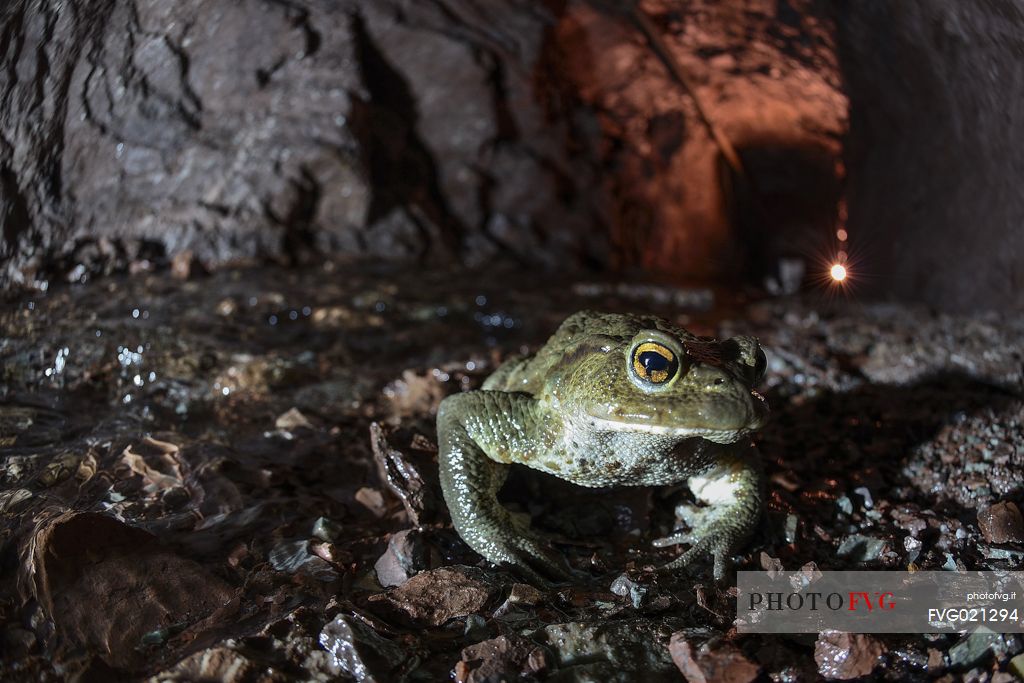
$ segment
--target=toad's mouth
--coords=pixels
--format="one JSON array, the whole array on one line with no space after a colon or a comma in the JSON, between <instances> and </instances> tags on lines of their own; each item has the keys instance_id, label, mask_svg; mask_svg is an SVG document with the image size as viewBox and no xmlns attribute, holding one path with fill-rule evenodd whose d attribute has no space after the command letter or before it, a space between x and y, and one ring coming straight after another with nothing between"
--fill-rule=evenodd
<instances>
[{"instance_id":1,"label":"toad's mouth","mask_svg":"<svg viewBox=\"0 0 1024 683\"><path fill-rule=\"evenodd\" d=\"M754 427L741 427L733 429L727 429L704 427L674 427L661 425L643 424L632 424L608 419L594 418L594 426L603 431L621 431L635 433L642 433L677 437L683 439L699 437L714 442L724 444L734 443L753 431Z\"/></svg>"},{"instance_id":2,"label":"toad's mouth","mask_svg":"<svg viewBox=\"0 0 1024 683\"><path fill-rule=\"evenodd\" d=\"M739 402L732 401L708 403L691 410L669 405L658 409L648 406L641 412L630 411L614 406L605 406L603 414L588 414L590 424L598 430L641 433L687 438L698 437L719 443L732 443L765 425L770 414L766 399L755 390L750 390L751 400Z\"/></svg>"}]
</instances>

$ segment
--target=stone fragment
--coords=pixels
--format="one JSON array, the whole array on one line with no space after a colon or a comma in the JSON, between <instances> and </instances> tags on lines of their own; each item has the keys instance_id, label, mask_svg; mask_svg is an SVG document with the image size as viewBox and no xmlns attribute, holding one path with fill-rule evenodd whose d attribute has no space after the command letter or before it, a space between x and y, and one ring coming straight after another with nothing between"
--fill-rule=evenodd
<instances>
[{"instance_id":1,"label":"stone fragment","mask_svg":"<svg viewBox=\"0 0 1024 683\"><path fill-rule=\"evenodd\" d=\"M377 517L383 517L387 512L387 507L383 495L380 490L370 487L361 487L354 495L354 499Z\"/></svg>"},{"instance_id":2,"label":"stone fragment","mask_svg":"<svg viewBox=\"0 0 1024 683\"><path fill-rule=\"evenodd\" d=\"M525 677L533 677L544 673L549 666L548 655L543 648L527 638L512 633L474 644L462 649L461 662L464 666L458 667L456 678L460 683L481 683L498 680L519 680Z\"/></svg>"},{"instance_id":3,"label":"stone fragment","mask_svg":"<svg viewBox=\"0 0 1024 683\"><path fill-rule=\"evenodd\" d=\"M162 546L156 537L106 514L67 512L52 518L41 518L31 546L30 570L35 574L34 593L44 611L55 624L65 642L76 648L97 653L107 667L132 669L145 665L150 659L142 647L146 635L172 624L200 632L205 629L204 620L230 620L235 591L229 584L193 560L183 557Z\"/></svg>"},{"instance_id":4,"label":"stone fragment","mask_svg":"<svg viewBox=\"0 0 1024 683\"><path fill-rule=\"evenodd\" d=\"M309 541L303 540L280 543L271 550L268 556L268 560L274 569L292 574L301 572L321 581L328 582L336 580L340 577L337 572L331 564L311 551Z\"/></svg>"},{"instance_id":5,"label":"stone fragment","mask_svg":"<svg viewBox=\"0 0 1024 683\"><path fill-rule=\"evenodd\" d=\"M570 669L578 677L565 680L633 680L641 673L648 678L642 680L654 680L676 670L667 648L672 631L665 622L642 619L560 623L546 626L531 634L535 642L548 646L559 669Z\"/></svg>"},{"instance_id":6,"label":"stone fragment","mask_svg":"<svg viewBox=\"0 0 1024 683\"><path fill-rule=\"evenodd\" d=\"M770 578L774 579L776 575L784 570L782 560L774 557L763 551L760 554L759 558L762 569L767 572Z\"/></svg>"},{"instance_id":7,"label":"stone fragment","mask_svg":"<svg viewBox=\"0 0 1024 683\"><path fill-rule=\"evenodd\" d=\"M312 535L320 540L329 542L337 539L343 531L342 525L326 517L320 516L314 523L312 530Z\"/></svg>"},{"instance_id":8,"label":"stone fragment","mask_svg":"<svg viewBox=\"0 0 1024 683\"><path fill-rule=\"evenodd\" d=\"M1020 510L1015 503L1007 501L997 503L984 509L978 513L978 521L981 532L987 542L999 544L1006 543L1024 543L1024 519Z\"/></svg>"},{"instance_id":9,"label":"stone fragment","mask_svg":"<svg viewBox=\"0 0 1024 683\"><path fill-rule=\"evenodd\" d=\"M948 652L949 664L952 669L963 670L982 665L993 656L1002 660L1019 647L1019 641L1013 640L1014 636L995 633L986 628L982 627L968 635L950 648Z\"/></svg>"},{"instance_id":10,"label":"stone fragment","mask_svg":"<svg viewBox=\"0 0 1024 683\"><path fill-rule=\"evenodd\" d=\"M639 583L634 581L625 572L614 579L610 587L611 592L622 597L627 597L634 608L639 608L643 602L648 592L648 588Z\"/></svg>"},{"instance_id":11,"label":"stone fragment","mask_svg":"<svg viewBox=\"0 0 1024 683\"><path fill-rule=\"evenodd\" d=\"M441 508L436 493L436 475L431 476L418 464L417 460L391 445L386 430L377 422L370 424L371 444L380 476L400 499L412 523L418 525L438 519ZM436 465L432 469L436 474Z\"/></svg>"},{"instance_id":12,"label":"stone fragment","mask_svg":"<svg viewBox=\"0 0 1024 683\"><path fill-rule=\"evenodd\" d=\"M1011 659L1009 665L1009 671L1020 679L1024 679L1024 654L1019 654Z\"/></svg>"},{"instance_id":13,"label":"stone fragment","mask_svg":"<svg viewBox=\"0 0 1024 683\"><path fill-rule=\"evenodd\" d=\"M391 680L389 674L405 660L405 654L399 646L385 639L359 620L342 614L337 616L322 629L319 636L319 643L330 655L335 675L343 674L361 683L373 683Z\"/></svg>"},{"instance_id":14,"label":"stone fragment","mask_svg":"<svg viewBox=\"0 0 1024 683\"><path fill-rule=\"evenodd\" d=\"M462 617L482 610L493 595L493 589L481 579L482 573L470 567L450 566L418 573L386 596L386 600L416 622L438 627L453 618Z\"/></svg>"},{"instance_id":15,"label":"stone fragment","mask_svg":"<svg viewBox=\"0 0 1024 683\"><path fill-rule=\"evenodd\" d=\"M378 581L383 587L393 587L402 585L410 578L422 570L427 568L428 552L421 532L417 530L404 530L390 536L387 548L374 565Z\"/></svg>"},{"instance_id":16,"label":"stone fragment","mask_svg":"<svg viewBox=\"0 0 1024 683\"><path fill-rule=\"evenodd\" d=\"M855 562L865 563L879 559L886 546L886 540L859 534L853 534L844 538L836 552L837 556Z\"/></svg>"},{"instance_id":17,"label":"stone fragment","mask_svg":"<svg viewBox=\"0 0 1024 683\"><path fill-rule=\"evenodd\" d=\"M759 665L747 658L736 645L719 639L708 641L697 646L691 643L684 632L678 632L673 634L669 643L669 651L673 661L689 683L749 683L759 676L761 669Z\"/></svg>"},{"instance_id":18,"label":"stone fragment","mask_svg":"<svg viewBox=\"0 0 1024 683\"><path fill-rule=\"evenodd\" d=\"M535 588L527 584L515 583L508 597L493 613L492 617L508 622L522 621L530 618L532 613L530 608L540 603L543 598L543 594Z\"/></svg>"},{"instance_id":19,"label":"stone fragment","mask_svg":"<svg viewBox=\"0 0 1024 683\"><path fill-rule=\"evenodd\" d=\"M293 431L300 428L313 429L313 425L297 408L293 407L288 410L277 417L275 421L275 427L280 430Z\"/></svg>"},{"instance_id":20,"label":"stone fragment","mask_svg":"<svg viewBox=\"0 0 1024 683\"><path fill-rule=\"evenodd\" d=\"M836 680L848 680L869 675L879 662L879 658L887 651L885 645L874 637L864 634L855 634L833 631L825 631L820 634L815 645L815 657L820 675L827 679Z\"/></svg>"}]
</instances>

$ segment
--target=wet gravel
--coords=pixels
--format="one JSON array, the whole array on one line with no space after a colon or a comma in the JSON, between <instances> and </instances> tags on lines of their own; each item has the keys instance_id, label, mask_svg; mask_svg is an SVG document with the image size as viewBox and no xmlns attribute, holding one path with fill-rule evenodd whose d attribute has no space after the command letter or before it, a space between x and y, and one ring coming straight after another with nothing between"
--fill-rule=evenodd
<instances>
[{"instance_id":1,"label":"wet gravel","mask_svg":"<svg viewBox=\"0 0 1024 683\"><path fill-rule=\"evenodd\" d=\"M453 533L438 488L433 412L444 395L477 387L505 356L538 347L565 316L581 308L660 313L703 335L758 334L770 360L764 391L773 409L772 421L756 437L770 477L768 512L737 568L1021 568L1024 564L1020 507L1024 498L1024 316L950 316L919 308L822 298L752 301L718 291L505 272L390 272L334 262L302 271L271 268L135 275L4 301L0 318L0 517L3 544L0 571L0 679L61 680L81 677L168 680L555 680L797 680L847 679L1007 681L1024 671L1024 641L1018 636L741 636L732 628L735 598L711 584L708 565L669 580L650 571L674 552L649 545L674 527L674 507L688 498L682 487L592 492L525 470L515 470L502 494L511 509L528 514L585 577L572 585L540 589L482 561Z\"/></svg>"}]
</instances>

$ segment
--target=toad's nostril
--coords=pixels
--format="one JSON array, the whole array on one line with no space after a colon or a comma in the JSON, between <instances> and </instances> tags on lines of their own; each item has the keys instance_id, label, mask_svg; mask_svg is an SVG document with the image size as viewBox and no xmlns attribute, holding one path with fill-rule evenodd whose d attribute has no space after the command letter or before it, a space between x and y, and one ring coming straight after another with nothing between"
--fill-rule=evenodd
<instances>
[{"instance_id":1,"label":"toad's nostril","mask_svg":"<svg viewBox=\"0 0 1024 683\"><path fill-rule=\"evenodd\" d=\"M724 383L725 379L723 377L719 377L714 380L714 384L716 385L720 385Z\"/></svg>"}]
</instances>

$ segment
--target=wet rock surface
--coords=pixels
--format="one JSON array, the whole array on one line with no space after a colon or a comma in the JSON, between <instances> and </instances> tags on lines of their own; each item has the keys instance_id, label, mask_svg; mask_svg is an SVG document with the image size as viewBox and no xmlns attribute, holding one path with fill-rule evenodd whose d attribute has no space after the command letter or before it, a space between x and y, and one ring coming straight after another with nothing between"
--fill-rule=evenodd
<instances>
[{"instance_id":1,"label":"wet rock surface","mask_svg":"<svg viewBox=\"0 0 1024 683\"><path fill-rule=\"evenodd\" d=\"M481 572L473 567L444 567L419 573L388 594L385 599L394 607L403 612L413 623L440 626L452 619L480 612L489 601L495 591L486 582Z\"/></svg>"},{"instance_id":2,"label":"wet rock surface","mask_svg":"<svg viewBox=\"0 0 1024 683\"><path fill-rule=\"evenodd\" d=\"M481 683L485 681L506 679L517 680L523 677L541 676L547 672L549 655L546 650L531 639L514 635L500 635L493 639L480 642L463 649L460 662L456 665L455 678L462 683Z\"/></svg>"},{"instance_id":3,"label":"wet rock surface","mask_svg":"<svg viewBox=\"0 0 1024 683\"><path fill-rule=\"evenodd\" d=\"M454 534L439 495L433 411L442 396L479 386L502 358L538 347L566 315L582 308L660 313L703 335L758 334L770 360L764 391L773 409L771 422L756 436L769 477L768 511L756 538L737 559L737 569L1020 568L1019 510L1024 449L1024 319L1018 316L949 316L911 307L798 299L752 302L647 283L629 288L586 279L525 277L517 271L386 271L330 262L315 269L234 269L189 278L147 273L4 300L0 320L0 513L7 560L0 566L0 622L5 672L12 680L59 680L73 676L165 680L331 680L343 675L361 680L659 680L734 680L739 674L785 680L873 676L896 680L993 680L1021 669L1020 638L822 635L805 639L735 634L732 597L712 585L707 564L671 578L650 571L679 551L649 544L674 529L676 507L690 498L681 488L589 491L515 467L502 494L508 507L551 537L580 577L563 587L536 587L482 561Z\"/></svg>"},{"instance_id":4,"label":"wet rock surface","mask_svg":"<svg viewBox=\"0 0 1024 683\"><path fill-rule=\"evenodd\" d=\"M1024 543L1024 519L1018 506L1012 502L1001 502L981 510L978 515L978 524L982 534L987 542L1000 544L1007 543L1020 544Z\"/></svg>"},{"instance_id":5,"label":"wet rock surface","mask_svg":"<svg viewBox=\"0 0 1024 683\"><path fill-rule=\"evenodd\" d=\"M695 646L688 641L685 633L677 633L672 636L669 646L670 653L674 662L689 683L749 683L756 680L761 670L759 666L750 660L736 646L726 642L708 642Z\"/></svg>"},{"instance_id":6,"label":"wet rock surface","mask_svg":"<svg viewBox=\"0 0 1024 683\"><path fill-rule=\"evenodd\" d=\"M818 664L818 671L824 678L832 680L852 680L870 675L879 664L879 659L886 650L885 646L871 635L834 632L826 632L821 634L815 644L815 659Z\"/></svg>"},{"instance_id":7,"label":"wet rock surface","mask_svg":"<svg viewBox=\"0 0 1024 683\"><path fill-rule=\"evenodd\" d=\"M546 34L556 19L555 5L500 0L483 8L472 2L361 1L340 3L247 1L223 7L197 2L87 0L73 12L17 0L0 13L3 106L0 119L0 285L42 285L50 280L79 282L103 273L169 265L184 280L210 265L251 258L302 262L312 253L343 253L392 260L486 260L501 252L533 263L602 260L608 243L588 229L601 198L582 189L592 172L585 154L577 153L564 117L555 115L562 93L544 73Z\"/></svg>"}]
</instances>

